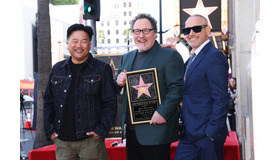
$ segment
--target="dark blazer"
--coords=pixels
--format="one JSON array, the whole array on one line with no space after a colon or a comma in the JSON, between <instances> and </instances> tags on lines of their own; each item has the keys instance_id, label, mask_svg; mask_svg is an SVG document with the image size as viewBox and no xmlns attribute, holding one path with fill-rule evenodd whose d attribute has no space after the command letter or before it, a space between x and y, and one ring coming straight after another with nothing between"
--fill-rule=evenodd
<instances>
[{"instance_id":1,"label":"dark blazer","mask_svg":"<svg viewBox=\"0 0 280 160\"><path fill-rule=\"evenodd\" d=\"M169 48L164 48L160 47L159 43L156 41L152 48L149 50L145 60L142 65L141 69L157 68L161 100L161 104L157 110L160 115L164 117L167 122L166 124L158 125L152 125L148 123L144 124L136 124L135 127L137 138L140 144L145 145L154 145L167 144L179 140L178 129L178 105L182 100L183 78L182 74L183 70L183 61L181 56L178 52L173 50ZM125 54L121 57L121 60L117 75L124 70L131 71L134 60L138 50L134 50ZM126 89L124 86L124 96L122 116L122 126L124 126L125 121L128 110L128 103Z\"/></svg>"},{"instance_id":2,"label":"dark blazer","mask_svg":"<svg viewBox=\"0 0 280 160\"><path fill-rule=\"evenodd\" d=\"M227 105L229 102L229 96L227 92L228 78L228 64L227 59L223 53L217 49L209 41L203 48L200 52L195 58L188 70L184 83L183 88L183 117L185 124L185 133L190 141L194 141L200 139L205 136L208 135L216 141L220 136L224 137L227 133L226 120L227 111L228 113ZM188 63L186 61L185 65Z\"/></svg>"}]
</instances>

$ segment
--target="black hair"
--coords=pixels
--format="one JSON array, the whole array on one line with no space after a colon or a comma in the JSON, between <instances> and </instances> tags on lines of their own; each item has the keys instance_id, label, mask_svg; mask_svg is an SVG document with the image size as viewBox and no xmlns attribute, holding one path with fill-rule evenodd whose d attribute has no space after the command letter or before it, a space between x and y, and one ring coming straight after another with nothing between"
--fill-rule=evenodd
<instances>
[{"instance_id":1,"label":"black hair","mask_svg":"<svg viewBox=\"0 0 280 160\"><path fill-rule=\"evenodd\" d=\"M132 21L131 19L130 26L130 30L133 31L135 22L139 19L147 19L149 20L154 31L157 32L157 21L149 14L143 13L138 14Z\"/></svg>"},{"instance_id":2,"label":"black hair","mask_svg":"<svg viewBox=\"0 0 280 160\"><path fill-rule=\"evenodd\" d=\"M82 24L76 24L78 23L71 25L67 30L67 39L68 41L69 37L72 33L72 32L77 31L84 31L88 34L90 41L91 41L93 33L93 29L89 26L85 26Z\"/></svg>"}]
</instances>

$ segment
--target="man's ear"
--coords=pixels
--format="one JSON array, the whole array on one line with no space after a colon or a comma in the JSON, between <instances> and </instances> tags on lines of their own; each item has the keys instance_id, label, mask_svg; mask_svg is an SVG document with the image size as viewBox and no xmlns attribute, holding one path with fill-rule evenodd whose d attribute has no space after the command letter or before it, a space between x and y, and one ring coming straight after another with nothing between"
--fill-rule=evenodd
<instances>
[{"instance_id":1,"label":"man's ear","mask_svg":"<svg viewBox=\"0 0 280 160\"><path fill-rule=\"evenodd\" d=\"M206 30L208 34L209 35L210 35L211 29L212 28L208 25L206 28Z\"/></svg>"}]
</instances>

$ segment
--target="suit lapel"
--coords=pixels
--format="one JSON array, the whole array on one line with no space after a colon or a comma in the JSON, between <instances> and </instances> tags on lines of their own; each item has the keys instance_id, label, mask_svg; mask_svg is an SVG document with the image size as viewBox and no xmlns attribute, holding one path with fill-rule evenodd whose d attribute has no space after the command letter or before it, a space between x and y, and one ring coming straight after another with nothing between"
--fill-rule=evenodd
<instances>
[{"instance_id":1,"label":"suit lapel","mask_svg":"<svg viewBox=\"0 0 280 160\"><path fill-rule=\"evenodd\" d=\"M134 50L128 59L129 63L128 61L127 68L127 72L131 71L132 70L132 66L135 58L138 51L136 50Z\"/></svg>"},{"instance_id":2,"label":"suit lapel","mask_svg":"<svg viewBox=\"0 0 280 160\"><path fill-rule=\"evenodd\" d=\"M147 54L147 55L144 62L143 63L141 67L143 69L148 69L150 64L151 63L153 59L156 54L156 50L158 49L159 45L159 44L156 40L155 43L152 48L151 48Z\"/></svg>"},{"instance_id":3,"label":"suit lapel","mask_svg":"<svg viewBox=\"0 0 280 160\"><path fill-rule=\"evenodd\" d=\"M211 48L211 42L209 42L209 43L204 46L204 47L200 52L195 58L188 70L187 74L185 78L184 84L184 88L185 88L187 84L190 77L191 77L192 73L197 66L205 56L206 53L209 48L210 46ZM185 64L187 64L186 62Z\"/></svg>"}]
</instances>

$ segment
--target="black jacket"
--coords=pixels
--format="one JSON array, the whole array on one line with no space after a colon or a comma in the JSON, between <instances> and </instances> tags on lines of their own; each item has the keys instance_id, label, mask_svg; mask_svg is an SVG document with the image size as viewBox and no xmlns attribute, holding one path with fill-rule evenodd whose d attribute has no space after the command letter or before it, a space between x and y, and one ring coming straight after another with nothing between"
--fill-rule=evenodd
<instances>
[{"instance_id":1,"label":"black jacket","mask_svg":"<svg viewBox=\"0 0 280 160\"><path fill-rule=\"evenodd\" d=\"M75 101L76 135L78 139L87 138L86 132L93 131L104 139L112 126L117 110L117 102L111 68L108 64L96 59L89 53L89 56L81 68L81 70L78 74L78 78L76 86ZM63 108L66 103L68 93L71 80L71 72L69 64L71 57L66 60L59 62L53 66L46 89L44 97L44 129L48 140L55 131L58 135L59 134L63 112Z\"/></svg>"}]
</instances>

